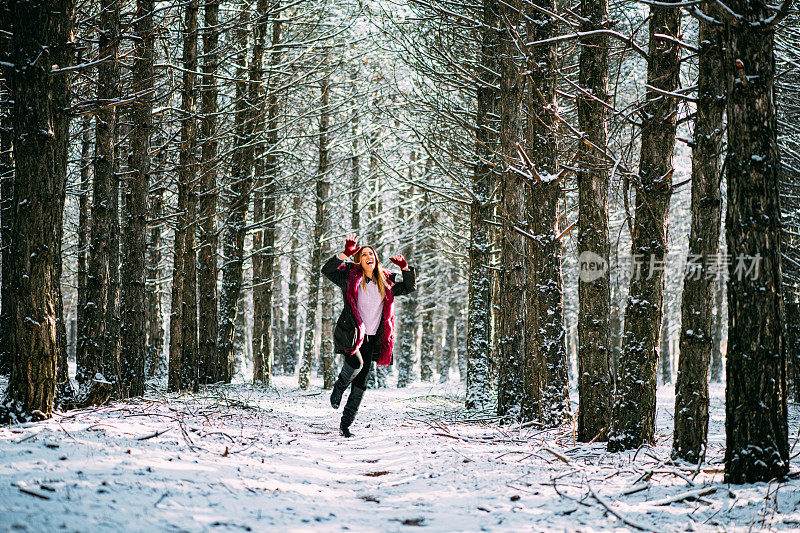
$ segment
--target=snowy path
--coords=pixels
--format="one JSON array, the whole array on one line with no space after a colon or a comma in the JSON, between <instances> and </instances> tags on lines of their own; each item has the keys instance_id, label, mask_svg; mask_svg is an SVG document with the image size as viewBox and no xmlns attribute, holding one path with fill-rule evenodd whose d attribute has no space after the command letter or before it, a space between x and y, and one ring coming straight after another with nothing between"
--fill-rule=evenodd
<instances>
[{"instance_id":1,"label":"snowy path","mask_svg":"<svg viewBox=\"0 0 800 533\"><path fill-rule=\"evenodd\" d=\"M316 387L304 392L295 390L292 378L278 378L278 387L264 392L242 385L209 391L197 397L154 396L134 403L119 403L38 424L0 429L0 531L408 531L591 531L640 528L660 532L693 530L700 531L797 530L800 526L800 482L726 487L722 481L722 387L714 386L709 462L698 472L665 464L670 444L672 398L668 387L660 391L658 446L640 450L634 463L632 453L607 455L602 444L584 445L573 443L571 430L546 431L454 421L460 389L455 385L416 386L408 389L368 390L349 441L337 436L338 417L327 404L327 393ZM691 491L698 497L671 503L662 501ZM790 431L797 436L797 418L793 414ZM605 505L628 523L606 512Z\"/></svg>"}]
</instances>

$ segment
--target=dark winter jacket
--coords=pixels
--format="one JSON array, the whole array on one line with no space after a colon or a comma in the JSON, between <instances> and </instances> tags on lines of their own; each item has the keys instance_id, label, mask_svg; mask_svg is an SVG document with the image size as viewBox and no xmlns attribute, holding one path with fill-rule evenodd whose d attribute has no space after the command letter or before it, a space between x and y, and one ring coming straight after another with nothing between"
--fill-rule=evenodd
<instances>
[{"instance_id":1,"label":"dark winter jacket","mask_svg":"<svg viewBox=\"0 0 800 533\"><path fill-rule=\"evenodd\" d=\"M342 290L345 304L334 329L334 348L337 353L354 353L363 343L366 330L357 309L358 286L363 276L362 266L352 262L344 262L335 255L322 266L322 273ZM386 366L392 364L392 355L395 333L394 297L407 294L416 290L416 273L414 268L409 265L409 270L402 273L402 279L398 281L396 273L389 273L387 285L390 289L385 296L381 323L376 334L379 339L377 364Z\"/></svg>"}]
</instances>

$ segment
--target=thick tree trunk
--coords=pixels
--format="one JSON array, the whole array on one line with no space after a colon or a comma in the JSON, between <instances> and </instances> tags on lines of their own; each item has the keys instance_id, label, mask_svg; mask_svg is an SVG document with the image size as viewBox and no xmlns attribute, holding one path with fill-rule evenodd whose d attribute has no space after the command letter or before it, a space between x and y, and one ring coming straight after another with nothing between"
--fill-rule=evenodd
<instances>
[{"instance_id":1,"label":"thick tree trunk","mask_svg":"<svg viewBox=\"0 0 800 533\"><path fill-rule=\"evenodd\" d=\"M134 91L146 94L133 104L132 121L130 167L134 173L129 177L125 206L124 247L125 259L122 265L122 308L121 397L139 396L144 394L146 347L146 248L148 201L150 174L150 148L153 123L152 115L153 99L149 91L153 89L154 35L153 13L155 6L154 0L138 0L135 26L138 48L134 62L133 77Z\"/></svg>"},{"instance_id":2,"label":"thick tree trunk","mask_svg":"<svg viewBox=\"0 0 800 533\"><path fill-rule=\"evenodd\" d=\"M119 217L118 206L119 182L115 171L116 153L117 107L107 106L97 112L95 122L95 145L91 232L83 329L79 339L83 344L85 359L84 373L77 378L83 385L90 384L97 373L102 373L105 379L113 383L119 375L115 333L118 302L117 285L119 254ZM114 0L102 0L101 5L98 59L102 61L98 67L98 101L112 103L119 97L119 65L118 56L120 3Z\"/></svg>"},{"instance_id":3,"label":"thick tree trunk","mask_svg":"<svg viewBox=\"0 0 800 533\"><path fill-rule=\"evenodd\" d=\"M206 384L221 381L224 373L217 356L217 346L219 318L218 314L217 267L217 178L218 153L217 128L217 94L216 77L219 59L217 48L219 44L219 0L211 0L204 4L203 63L202 69L200 134L201 138L201 162L199 166L199 195L200 215L198 241L198 288L199 302L198 317L200 382Z\"/></svg>"},{"instance_id":4,"label":"thick tree trunk","mask_svg":"<svg viewBox=\"0 0 800 533\"><path fill-rule=\"evenodd\" d=\"M669 202L672 188L673 158L677 120L677 103L675 98L665 95L662 91L673 92L678 88L680 65L679 31L680 27L680 8L670 6L671 1L650 6L650 33L646 101L642 107L642 140L632 239L633 273L630 282L626 306L622 356L620 361L617 390L613 411L608 450L615 451L636 448L642 444L654 442L658 353L662 316Z\"/></svg>"},{"instance_id":5,"label":"thick tree trunk","mask_svg":"<svg viewBox=\"0 0 800 533\"><path fill-rule=\"evenodd\" d=\"M725 483L749 483L783 477L789 469L786 374L785 318L781 274L781 228L779 194L780 155L778 150L775 100L773 94L775 69L773 28L763 23L776 15L766 3L743 0L728 0L727 5L737 16L736 22L726 21L724 65L727 69L728 95L727 110L728 126L726 239L729 257L728 295L729 325L727 358ZM746 270L757 265L757 271Z\"/></svg>"},{"instance_id":6,"label":"thick tree trunk","mask_svg":"<svg viewBox=\"0 0 800 533\"><path fill-rule=\"evenodd\" d=\"M11 79L14 160L15 165L11 224L10 228L11 244L4 276L9 276L8 323L12 362L9 382L4 403L12 419L20 420L49 418L52 414L56 381L56 367L60 346L58 326L60 299L60 247L66 179L66 152L69 138L65 135L68 118L64 107L69 98L69 73L52 73L57 64L69 55L68 45L72 31L74 3L69 0L55 4L10 2L10 15L13 27L11 60L17 66Z\"/></svg>"},{"instance_id":7,"label":"thick tree trunk","mask_svg":"<svg viewBox=\"0 0 800 533\"><path fill-rule=\"evenodd\" d=\"M611 411L613 384L610 370L611 350L611 299L609 241L609 163L605 153L608 135L608 114L606 105L608 101L609 65L608 37L601 34L582 37L579 61L579 84L581 89L577 95L579 130L584 133L583 141L578 144L578 174L579 213L577 250L579 257L578 306L578 344L577 348L578 368L578 441L607 440ZM608 16L608 0L581 0L582 19L580 30L586 33L606 27Z\"/></svg>"},{"instance_id":8,"label":"thick tree trunk","mask_svg":"<svg viewBox=\"0 0 800 533\"><path fill-rule=\"evenodd\" d=\"M466 407L472 409L485 409L490 405L491 309L491 283L490 256L492 244L490 226L487 221L492 220L493 210L490 200L498 178L493 164L497 147L497 112L498 95L499 33L495 28L499 25L499 9L497 0L483 0L480 60L482 66L480 80L477 90L476 140L476 152L479 156L473 169L472 190L474 197L470 207L469 276L467 334Z\"/></svg>"},{"instance_id":9,"label":"thick tree trunk","mask_svg":"<svg viewBox=\"0 0 800 533\"><path fill-rule=\"evenodd\" d=\"M525 238L516 231L525 227L527 213L526 208L526 182L514 171L506 169L502 178L500 202L498 208L502 224L500 248L501 263L499 277L499 317L497 357L498 372L498 415L503 416L519 417L524 396L525 343L526 293L526 274L524 262L526 247ZM510 5L500 4L500 16L505 21L500 32L499 51L500 94L498 100L500 119L500 153L504 159L501 166L518 165L516 144L521 137L522 125L519 106L522 96L521 66L517 60L518 52L514 34L518 29L520 13Z\"/></svg>"},{"instance_id":10,"label":"thick tree trunk","mask_svg":"<svg viewBox=\"0 0 800 533\"><path fill-rule=\"evenodd\" d=\"M691 212L692 216L688 255L699 265L685 273L681 312L680 346L675 398L673 456L695 463L703 459L707 440L709 398L708 383L714 340L714 318L715 276L702 266L710 264L719 253L719 244L722 200L720 187L722 164L725 98L725 82L722 58L722 28L708 20L700 19L698 39L700 54L698 66L698 103L694 129ZM719 16L719 10L704 9L714 17Z\"/></svg>"},{"instance_id":11,"label":"thick tree trunk","mask_svg":"<svg viewBox=\"0 0 800 533\"><path fill-rule=\"evenodd\" d=\"M557 178L556 99L556 44L533 47L528 56L528 82L525 139L527 153L535 171L543 174L527 187L531 194L526 206L529 232L533 238L526 240L527 260L526 270L528 287L525 334L526 358L524 373L525 381L521 415L524 419L537 420L548 426L558 426L570 417L569 393L563 307L562 246L559 238L558 203L563 196L561 179ZM529 6L526 17L527 38L531 41L551 39L555 33L555 22L551 16ZM556 0L538 0L535 4L541 9L556 12Z\"/></svg>"},{"instance_id":12,"label":"thick tree trunk","mask_svg":"<svg viewBox=\"0 0 800 533\"><path fill-rule=\"evenodd\" d=\"M10 69L0 66L0 253L3 271L0 286L0 375L9 375L11 368L12 358L9 315L10 305L8 301L10 294L7 271L10 266L10 244L11 218L13 203L13 186L14 172L12 110L13 102L11 95ZM13 35L12 20L9 3L5 1L0 4L0 31L7 32L9 36ZM0 41L0 61L11 64L12 47L9 38L5 38Z\"/></svg>"},{"instance_id":13,"label":"thick tree trunk","mask_svg":"<svg viewBox=\"0 0 800 533\"><path fill-rule=\"evenodd\" d=\"M246 233L246 214L249 207L253 176L254 156L254 137L258 92L263 54L263 39L260 46L254 46L249 76L251 84L243 81L247 74L245 69L247 44L247 6L243 3L237 30L237 42L242 47L237 62L236 101L235 133L232 169L231 199L223 244L224 263L223 268L222 292L220 300L220 320L218 350L219 363L225 369L223 381L230 382L232 374L236 312L242 290L244 244ZM263 32L263 22L254 24L254 36L258 44L258 33ZM264 0L259 0L258 13L264 13Z\"/></svg>"}]
</instances>

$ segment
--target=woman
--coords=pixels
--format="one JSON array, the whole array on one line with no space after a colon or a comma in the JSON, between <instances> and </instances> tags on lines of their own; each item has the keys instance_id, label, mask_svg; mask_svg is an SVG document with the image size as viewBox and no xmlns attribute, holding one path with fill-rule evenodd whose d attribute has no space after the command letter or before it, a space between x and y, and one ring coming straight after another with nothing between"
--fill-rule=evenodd
<instances>
[{"instance_id":1,"label":"woman","mask_svg":"<svg viewBox=\"0 0 800 533\"><path fill-rule=\"evenodd\" d=\"M402 255L393 256L389 259L403 271L402 278L399 282L395 273L387 273L382 267L373 248L369 246L357 246L358 238L354 235L347 235L344 251L328 260L322 268L322 273L343 291L344 307L337 321L334 332L335 352L344 354L344 365L333 388L330 399L332 407L338 408L345 390L352 383L351 391L343 411L340 426L341 435L351 437L349 429L356 415L366 387L372 361L376 360L378 365L391 365L394 339L394 297L410 293L416 290L415 270L409 266ZM349 256L354 256L353 262L346 262Z\"/></svg>"}]
</instances>

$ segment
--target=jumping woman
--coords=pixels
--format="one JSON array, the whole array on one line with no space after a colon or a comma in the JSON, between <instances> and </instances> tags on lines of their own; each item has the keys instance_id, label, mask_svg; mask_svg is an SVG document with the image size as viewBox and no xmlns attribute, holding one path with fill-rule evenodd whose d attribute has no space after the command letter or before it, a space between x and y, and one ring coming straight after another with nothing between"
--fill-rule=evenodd
<instances>
[{"instance_id":1,"label":"jumping woman","mask_svg":"<svg viewBox=\"0 0 800 533\"><path fill-rule=\"evenodd\" d=\"M337 321L334 332L334 346L336 353L344 353L344 364L331 393L330 402L333 408L338 409L345 391L352 382L352 387L343 411L340 424L340 433L346 437L352 436L349 429L354 420L365 391L372 361L382 366L391 365L394 340L394 297L410 293L416 290L415 270L409 266L402 255L393 256L389 259L402 270L402 279L397 281L397 274L387 272L383 269L375 251L371 246L358 246L358 236L347 235L344 251L328 260L322 268L322 273L342 290L344 298L344 307ZM346 261L353 255L353 262Z\"/></svg>"}]
</instances>

